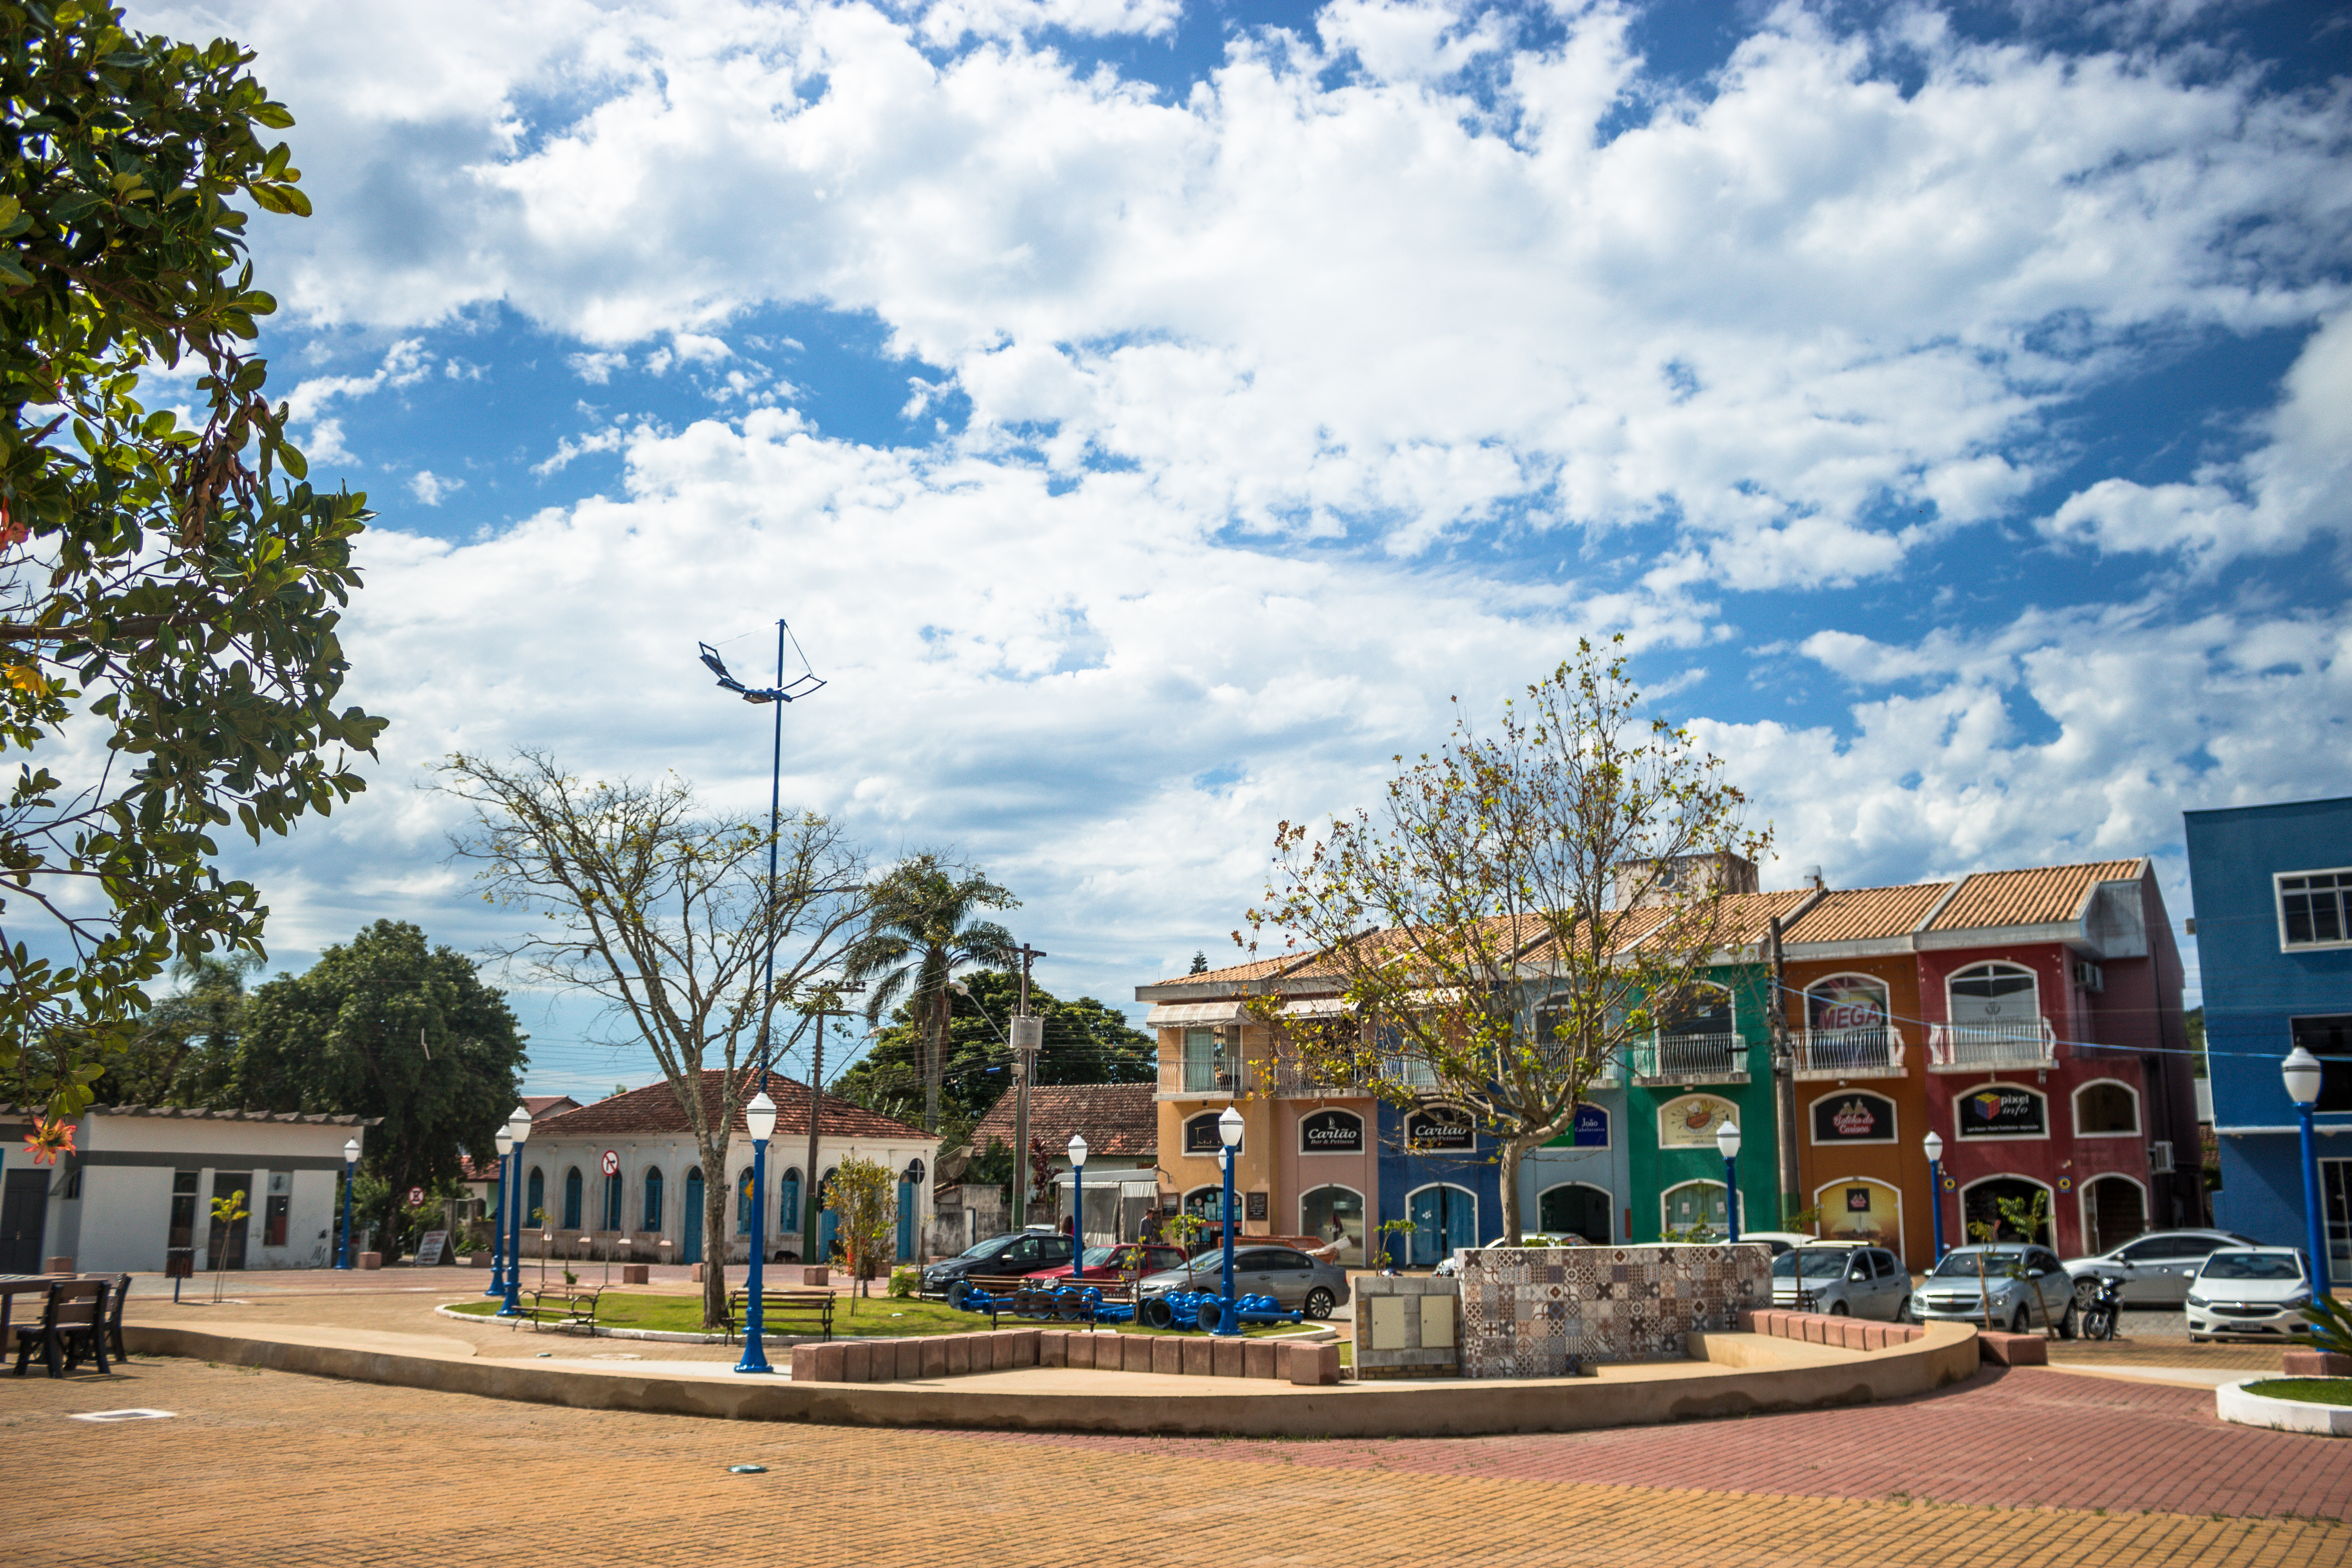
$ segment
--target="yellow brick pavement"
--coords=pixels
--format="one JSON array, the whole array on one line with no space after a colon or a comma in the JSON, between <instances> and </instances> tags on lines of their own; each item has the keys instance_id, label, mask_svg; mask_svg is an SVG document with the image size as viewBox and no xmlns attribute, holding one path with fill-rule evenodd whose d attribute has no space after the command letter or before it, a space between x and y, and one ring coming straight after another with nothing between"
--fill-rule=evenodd
<instances>
[{"instance_id":1,"label":"yellow brick pavement","mask_svg":"<svg viewBox=\"0 0 2352 1568\"><path fill-rule=\"evenodd\" d=\"M1148 1456L1049 1439L1015 1444L970 1435L767 1426L537 1406L152 1359L112 1379L0 1379L0 1445L10 1478L0 1559L9 1564L316 1565L460 1563L859 1564L859 1568L1232 1563L1239 1568L1406 1564L1639 1564L1641 1568L1743 1568L1770 1564L2238 1565L2290 1568L2352 1562L2352 1529L2336 1521L2230 1519L1770 1496L1723 1491L1416 1474L1316 1464L1313 1445L1204 1442ZM64 1419L68 1412L127 1406L176 1410L173 1421L97 1425ZM735 1478L726 1465L765 1464L767 1475Z\"/></svg>"}]
</instances>

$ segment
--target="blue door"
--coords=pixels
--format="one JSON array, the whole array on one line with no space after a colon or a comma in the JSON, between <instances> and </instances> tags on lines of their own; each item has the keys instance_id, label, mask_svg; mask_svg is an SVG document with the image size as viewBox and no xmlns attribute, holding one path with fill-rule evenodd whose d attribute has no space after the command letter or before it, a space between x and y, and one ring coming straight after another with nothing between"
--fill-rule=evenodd
<instances>
[{"instance_id":1,"label":"blue door","mask_svg":"<svg viewBox=\"0 0 2352 1568\"><path fill-rule=\"evenodd\" d=\"M1424 1187L1411 1195L1409 1216L1415 1227L1410 1237L1410 1263L1416 1267L1431 1267L1455 1249L1476 1246L1475 1197L1468 1189L1444 1184Z\"/></svg>"},{"instance_id":2,"label":"blue door","mask_svg":"<svg viewBox=\"0 0 2352 1568\"><path fill-rule=\"evenodd\" d=\"M821 1213L820 1218L818 1259L830 1259L837 1228L837 1212L829 1208Z\"/></svg>"},{"instance_id":3,"label":"blue door","mask_svg":"<svg viewBox=\"0 0 2352 1568\"><path fill-rule=\"evenodd\" d=\"M702 1252L705 1194L703 1174L698 1166L688 1172L686 1182L683 1224L683 1242L679 1260L688 1263L702 1262Z\"/></svg>"},{"instance_id":4,"label":"blue door","mask_svg":"<svg viewBox=\"0 0 2352 1568\"><path fill-rule=\"evenodd\" d=\"M898 1185L897 1215L898 1219L898 1261L911 1262L915 1255L915 1215L917 1188L910 1183L903 1181Z\"/></svg>"}]
</instances>

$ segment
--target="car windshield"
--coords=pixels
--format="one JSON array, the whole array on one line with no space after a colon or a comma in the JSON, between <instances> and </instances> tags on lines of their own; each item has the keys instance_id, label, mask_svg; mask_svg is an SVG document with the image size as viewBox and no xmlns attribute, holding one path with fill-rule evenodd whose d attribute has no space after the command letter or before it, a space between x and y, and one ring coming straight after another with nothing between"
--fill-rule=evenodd
<instances>
[{"instance_id":1,"label":"car windshield","mask_svg":"<svg viewBox=\"0 0 2352 1568\"><path fill-rule=\"evenodd\" d=\"M2020 1264L2022 1254L2020 1248L2009 1247L1990 1250L1949 1253L1933 1268L1935 1278L1975 1278L1979 1271L1980 1258L1983 1270L1988 1277L2000 1276Z\"/></svg>"},{"instance_id":2,"label":"car windshield","mask_svg":"<svg viewBox=\"0 0 2352 1568\"><path fill-rule=\"evenodd\" d=\"M1019 1238L1013 1236L1002 1236L985 1239L976 1243L958 1256L962 1258L974 1258L990 1257L1008 1247Z\"/></svg>"},{"instance_id":3,"label":"car windshield","mask_svg":"<svg viewBox=\"0 0 2352 1568\"><path fill-rule=\"evenodd\" d=\"M1801 1259L1804 1279L1835 1279L1843 1276L1852 1255L1844 1250L1803 1249L1781 1254L1772 1259L1771 1271L1775 1279L1795 1279Z\"/></svg>"},{"instance_id":4,"label":"car windshield","mask_svg":"<svg viewBox=\"0 0 2352 1568\"><path fill-rule=\"evenodd\" d=\"M2202 1271L2201 1279L2282 1282L2299 1281L2304 1278L2300 1258L2294 1255L2280 1253L2217 1253L2208 1257Z\"/></svg>"}]
</instances>

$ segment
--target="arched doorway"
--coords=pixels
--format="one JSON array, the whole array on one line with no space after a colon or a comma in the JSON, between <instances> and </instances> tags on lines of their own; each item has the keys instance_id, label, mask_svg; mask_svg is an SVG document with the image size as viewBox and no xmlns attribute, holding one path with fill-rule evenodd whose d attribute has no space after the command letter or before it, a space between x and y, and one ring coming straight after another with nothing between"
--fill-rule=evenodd
<instances>
[{"instance_id":1,"label":"arched doorway","mask_svg":"<svg viewBox=\"0 0 2352 1568\"><path fill-rule=\"evenodd\" d=\"M1196 1188L1186 1194L1182 1203L1185 1214L1213 1222L1221 1218L1223 1196L1221 1185L1210 1185Z\"/></svg>"},{"instance_id":2,"label":"arched doorway","mask_svg":"<svg viewBox=\"0 0 2352 1568\"><path fill-rule=\"evenodd\" d=\"M1614 1198L1610 1192L1589 1184L1571 1182L1547 1188L1538 1197L1538 1229L1547 1234L1573 1234L1595 1245L1609 1246L1613 1239Z\"/></svg>"},{"instance_id":3,"label":"arched doorway","mask_svg":"<svg viewBox=\"0 0 2352 1568\"><path fill-rule=\"evenodd\" d=\"M1467 1189L1447 1184L1436 1184L1418 1189L1408 1196L1408 1215L1415 1227L1410 1237L1409 1261L1415 1267L1431 1267L1458 1248L1476 1247L1478 1239L1475 1194Z\"/></svg>"},{"instance_id":4,"label":"arched doorway","mask_svg":"<svg viewBox=\"0 0 2352 1568\"><path fill-rule=\"evenodd\" d=\"M2087 1254L2104 1254L2142 1234L2147 1228L2146 1197L2138 1183L2122 1174L2106 1174L2085 1183L2081 1198Z\"/></svg>"},{"instance_id":5,"label":"arched doorway","mask_svg":"<svg viewBox=\"0 0 2352 1568\"><path fill-rule=\"evenodd\" d=\"M913 1160L901 1173L897 1204L898 1260L904 1263L914 1260L916 1251L917 1218L926 1171L921 1160Z\"/></svg>"},{"instance_id":6,"label":"arched doorway","mask_svg":"<svg viewBox=\"0 0 2352 1568\"><path fill-rule=\"evenodd\" d=\"M820 1179L817 1193L820 1206L818 1247L813 1260L822 1262L830 1260L838 1226L838 1215L830 1203L830 1191L836 1171L829 1168Z\"/></svg>"},{"instance_id":7,"label":"arched doorway","mask_svg":"<svg viewBox=\"0 0 2352 1568\"><path fill-rule=\"evenodd\" d=\"M1901 1213L1901 1195L1897 1188L1883 1181L1864 1177L1843 1177L1822 1184L1814 1190L1813 1198L1822 1238L1864 1242L1904 1255Z\"/></svg>"},{"instance_id":8,"label":"arched doorway","mask_svg":"<svg viewBox=\"0 0 2352 1568\"><path fill-rule=\"evenodd\" d=\"M680 1260L687 1263L703 1262L703 1233L705 1215L705 1181L699 1166L689 1169L686 1178Z\"/></svg>"},{"instance_id":9,"label":"arched doorway","mask_svg":"<svg viewBox=\"0 0 2352 1568\"><path fill-rule=\"evenodd\" d=\"M1350 1187L1334 1184L1315 1188L1303 1194L1299 1201L1300 1234L1313 1236L1325 1242L1339 1241L1339 1262L1360 1262L1364 1257L1366 1207L1362 1194Z\"/></svg>"},{"instance_id":10,"label":"arched doorway","mask_svg":"<svg viewBox=\"0 0 2352 1568\"><path fill-rule=\"evenodd\" d=\"M1718 1237L1727 1235L1728 1214L1724 1183L1710 1181L1693 1181L1677 1185L1662 1194L1662 1216L1664 1228L1669 1233L1685 1236L1702 1231Z\"/></svg>"},{"instance_id":11,"label":"arched doorway","mask_svg":"<svg viewBox=\"0 0 2352 1568\"><path fill-rule=\"evenodd\" d=\"M664 1176L659 1167L647 1167L644 1176L644 1202L642 1215L642 1230L658 1236L664 1231Z\"/></svg>"},{"instance_id":12,"label":"arched doorway","mask_svg":"<svg viewBox=\"0 0 2352 1568\"><path fill-rule=\"evenodd\" d=\"M1980 1179L1964 1188L1961 1194L1965 1237L1976 1241L1978 1225L1995 1226L2000 1241L2029 1240L2051 1246L2052 1226L2046 1221L2035 1237L2023 1237L2003 1217L1999 1205L2005 1200L2031 1205L2039 1194L2044 1200L2044 1213L2054 1217L2054 1207L2049 1205L2050 1188L2022 1176L2004 1175Z\"/></svg>"},{"instance_id":13,"label":"arched doorway","mask_svg":"<svg viewBox=\"0 0 2352 1568\"><path fill-rule=\"evenodd\" d=\"M548 1222L545 1208L545 1179L543 1171L535 1167L530 1170L527 1185L527 1200L522 1223L533 1226L542 1226Z\"/></svg>"}]
</instances>

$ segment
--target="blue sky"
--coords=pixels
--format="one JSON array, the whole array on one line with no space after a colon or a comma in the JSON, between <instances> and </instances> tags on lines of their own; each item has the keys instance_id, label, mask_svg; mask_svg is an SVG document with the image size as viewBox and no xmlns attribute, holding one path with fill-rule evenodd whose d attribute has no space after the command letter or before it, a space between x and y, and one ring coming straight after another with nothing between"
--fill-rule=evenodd
<instances>
[{"instance_id":1,"label":"blue sky","mask_svg":"<svg viewBox=\"0 0 2352 1568\"><path fill-rule=\"evenodd\" d=\"M357 697L394 721L363 804L241 861L269 895L280 966L387 914L470 949L504 930L444 857L454 814L421 784L446 752L541 745L583 772L681 772L728 811L765 805L764 732L704 683L695 640L752 655L784 614L831 687L788 716L791 798L843 819L876 857L952 846L1022 892L1015 929L1052 953L1045 983L1116 1000L1224 940L1262 885L1273 824L1370 802L1390 756L1438 740L1454 695L1484 714L1590 634L1626 631L1646 687L1726 758L1779 835L1769 886L1816 862L1844 886L2065 858L2151 853L2183 918L2182 808L2344 793L2352 689L2345 588L2352 397L2346 26L2326 8L2274 4L1838 5L943 0L898 5L291 4L132 8L134 26L241 38L299 123L291 137L317 216L257 224L256 262L284 306L265 340L318 474L368 491L379 513L347 635ZM575 1004L522 994L538 1089L602 1089L650 1069Z\"/></svg>"}]
</instances>

